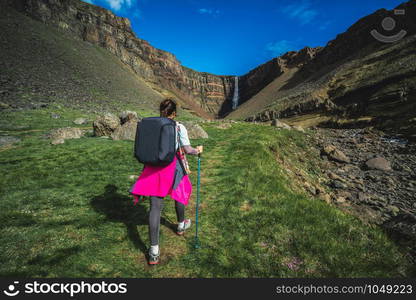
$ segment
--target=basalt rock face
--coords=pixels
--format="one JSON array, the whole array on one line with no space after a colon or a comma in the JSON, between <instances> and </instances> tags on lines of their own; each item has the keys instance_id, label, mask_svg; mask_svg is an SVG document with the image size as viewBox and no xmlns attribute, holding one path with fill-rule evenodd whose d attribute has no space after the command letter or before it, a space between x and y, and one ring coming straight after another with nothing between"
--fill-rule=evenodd
<instances>
[{"instance_id":1,"label":"basalt rock face","mask_svg":"<svg viewBox=\"0 0 416 300\"><path fill-rule=\"evenodd\" d=\"M186 95L189 99L197 99L205 110L217 116L223 116L225 112L229 111L231 108L231 101L234 90L234 76L220 76L207 73L201 73L185 67L182 67L184 76L175 81L174 77L170 82L173 86L174 89L180 89L182 95Z\"/></svg>"},{"instance_id":2,"label":"basalt rock face","mask_svg":"<svg viewBox=\"0 0 416 300\"><path fill-rule=\"evenodd\" d=\"M234 80L232 76L219 76L198 72L182 66L173 54L155 48L145 41L136 37L128 19L116 16L108 10L76 0L7 0L7 4L37 20L59 27L72 33L79 38L104 48L116 55L120 60L129 66L140 76L157 89L163 89L183 100L186 106L203 116L215 116L226 106L232 96L234 85Z\"/></svg>"}]
</instances>

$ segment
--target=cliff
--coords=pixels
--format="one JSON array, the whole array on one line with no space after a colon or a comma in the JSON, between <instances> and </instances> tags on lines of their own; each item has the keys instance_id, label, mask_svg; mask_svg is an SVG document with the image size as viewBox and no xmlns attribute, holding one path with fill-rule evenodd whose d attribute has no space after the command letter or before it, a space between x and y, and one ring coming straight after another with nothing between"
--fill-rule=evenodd
<instances>
[{"instance_id":1,"label":"cliff","mask_svg":"<svg viewBox=\"0 0 416 300\"><path fill-rule=\"evenodd\" d=\"M307 47L297 52L292 51L265 63L239 78L239 106L235 111L231 111L231 101L234 91L234 76L222 76L196 71L182 66L173 54L155 48L135 35L131 28L129 20L116 16L108 10L76 0L4 0L11 6L30 17L70 33L81 40L100 46L112 53L154 89L164 95L174 95L187 107L201 116L208 118L225 116L252 121L269 121L275 118L294 118L299 121L301 116L314 114L318 117L308 124L320 124L324 122L337 122L341 119L367 119L371 122L383 122L394 112L393 118L400 118L402 113L414 110L415 80L415 63L416 1L412 0L397 7L406 11L404 15L396 16L393 11L382 9L357 21L345 32L339 35L324 47L312 48ZM389 44L378 41L369 33L374 29L385 34L380 22L386 17L391 17L397 21L396 28L406 28L407 35L396 43ZM413 115L407 115L404 119L411 120Z\"/></svg>"},{"instance_id":2,"label":"cliff","mask_svg":"<svg viewBox=\"0 0 416 300\"><path fill-rule=\"evenodd\" d=\"M323 48L310 53L310 49L287 54L263 65L264 74L273 74L268 68L274 65L274 74L268 77L259 75L261 68L248 73L257 79L264 78L259 82L269 82L263 88L257 89L254 83L253 96L247 93L249 99L228 117L256 121L267 122L279 117L290 123L306 126L316 125L339 126L380 126L384 128L394 128L404 133L416 134L416 127L414 121L416 114L416 27L416 1L413 0L402 4L395 8L404 10L405 14L395 15L394 10L381 9L359 20L344 33L340 34ZM406 29L406 36L393 43L380 42L371 35L373 28L385 35L392 35ZM302 51L310 54L299 57L290 67L284 67L278 62L288 55L298 56ZM381 25L383 18L391 17L397 22L393 32L386 32Z\"/></svg>"},{"instance_id":3,"label":"cliff","mask_svg":"<svg viewBox=\"0 0 416 300\"><path fill-rule=\"evenodd\" d=\"M166 90L184 102L186 106L205 117L217 116L221 111L225 111L232 95L234 86L234 78L230 76L218 76L207 73L198 72L182 66L173 54L153 47L148 42L138 38L131 29L130 21L126 18L118 17L108 10L76 0L9 0L7 4L12 6L19 11L45 23L53 25L70 32L81 39L100 46L106 49L115 55L157 90Z\"/></svg>"}]
</instances>

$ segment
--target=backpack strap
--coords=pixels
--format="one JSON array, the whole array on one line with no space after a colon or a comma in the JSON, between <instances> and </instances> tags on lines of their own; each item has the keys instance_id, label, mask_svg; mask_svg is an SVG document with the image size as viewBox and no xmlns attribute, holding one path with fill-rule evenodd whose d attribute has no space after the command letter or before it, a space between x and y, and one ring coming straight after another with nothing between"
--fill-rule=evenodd
<instances>
[{"instance_id":1,"label":"backpack strap","mask_svg":"<svg viewBox=\"0 0 416 300\"><path fill-rule=\"evenodd\" d=\"M179 147L183 147L182 142L181 144L180 134L181 130L180 132L180 123L176 121L176 128L177 136L177 140Z\"/></svg>"},{"instance_id":2,"label":"backpack strap","mask_svg":"<svg viewBox=\"0 0 416 300\"><path fill-rule=\"evenodd\" d=\"M180 133L180 129L179 122L176 122L177 132L177 138L179 147L178 152L179 150L179 160L183 169L185 174L190 174L191 172L189 166L183 146L179 135Z\"/></svg>"}]
</instances>

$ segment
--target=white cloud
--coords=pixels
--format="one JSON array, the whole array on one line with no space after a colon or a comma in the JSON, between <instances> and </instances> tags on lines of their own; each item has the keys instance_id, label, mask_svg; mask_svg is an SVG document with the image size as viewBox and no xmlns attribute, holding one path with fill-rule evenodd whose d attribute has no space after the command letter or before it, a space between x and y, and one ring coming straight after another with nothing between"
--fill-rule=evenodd
<instances>
[{"instance_id":1,"label":"white cloud","mask_svg":"<svg viewBox=\"0 0 416 300\"><path fill-rule=\"evenodd\" d=\"M266 50L271 52L273 56L280 56L285 53L289 51L291 51L295 49L295 45L291 42L286 40L282 40L277 42L272 43L268 43L266 46Z\"/></svg>"},{"instance_id":2,"label":"white cloud","mask_svg":"<svg viewBox=\"0 0 416 300\"><path fill-rule=\"evenodd\" d=\"M209 15L216 17L221 13L220 10L216 9L201 8L197 10L200 14L204 14Z\"/></svg>"},{"instance_id":3,"label":"white cloud","mask_svg":"<svg viewBox=\"0 0 416 300\"><path fill-rule=\"evenodd\" d=\"M105 0L110 6L110 7L116 11L118 11L122 9L123 8L130 8L132 5L132 0Z\"/></svg>"},{"instance_id":4,"label":"white cloud","mask_svg":"<svg viewBox=\"0 0 416 300\"><path fill-rule=\"evenodd\" d=\"M211 14L212 12L212 10L211 9L201 8L197 11L201 14Z\"/></svg>"},{"instance_id":5,"label":"white cloud","mask_svg":"<svg viewBox=\"0 0 416 300\"><path fill-rule=\"evenodd\" d=\"M300 3L292 4L286 5L288 6L283 7L282 12L288 16L293 19L297 19L301 23L299 24L303 25L310 23L318 14L318 11L312 8L311 9L311 4L309 0L305 0Z\"/></svg>"},{"instance_id":6,"label":"white cloud","mask_svg":"<svg viewBox=\"0 0 416 300\"><path fill-rule=\"evenodd\" d=\"M121 9L122 2L125 2L122 0L106 0L106 1L110 6L113 9L117 11Z\"/></svg>"},{"instance_id":7,"label":"white cloud","mask_svg":"<svg viewBox=\"0 0 416 300\"><path fill-rule=\"evenodd\" d=\"M137 12L134 13L134 17L141 17L141 13L137 7L134 7L134 0L81 0L83 1L91 4L104 6L103 5L104 4L105 4L109 6L112 11L117 12L127 9L131 9L133 7L136 12L136 10L139 12L135 13ZM140 0L143 1L147 1L145 0Z\"/></svg>"}]
</instances>

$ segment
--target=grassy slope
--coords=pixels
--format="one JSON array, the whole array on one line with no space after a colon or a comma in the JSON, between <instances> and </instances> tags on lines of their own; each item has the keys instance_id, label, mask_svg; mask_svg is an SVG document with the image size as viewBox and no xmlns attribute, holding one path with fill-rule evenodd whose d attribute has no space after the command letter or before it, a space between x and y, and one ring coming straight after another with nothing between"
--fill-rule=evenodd
<instances>
[{"instance_id":1,"label":"grassy slope","mask_svg":"<svg viewBox=\"0 0 416 300\"><path fill-rule=\"evenodd\" d=\"M123 109L153 111L157 109L163 95L154 90L135 74L116 57L106 50L75 38L65 31L41 23L19 13L10 8L6 7L1 12L0 25L1 29L0 36L2 42L0 46L0 79L8 81L1 87L9 92L0 101L11 104L16 103L21 106L31 102L52 102L76 108L82 108L94 111L119 111Z\"/></svg>"},{"instance_id":2,"label":"grassy slope","mask_svg":"<svg viewBox=\"0 0 416 300\"><path fill-rule=\"evenodd\" d=\"M283 166L276 161L276 151L291 161L298 153L309 152L301 133L248 124L235 124L228 130L217 129L214 124L204 125L211 139L192 142L204 144L206 150L202 162L201 250L192 250L193 230L184 237L179 237L174 233L175 215L172 200L166 200L161 229L162 265L150 269L145 262L145 254L148 243L147 216L148 202L133 208L127 192L133 182L128 175L139 174L141 167L132 156L133 143L129 141L114 141L98 138L84 138L66 141L63 145L52 146L40 137L47 129L56 126L55 122L68 123L78 112L69 110L61 119L53 120L37 111L32 117L32 130L2 127L3 132L9 132L24 139L12 149L0 149L0 171L3 175L0 179L0 276L93 277L260 277L395 276L410 275L407 261L381 230L368 226L319 200L310 198L294 187ZM11 113L3 117L18 126L21 113ZM187 214L193 217L195 192ZM189 161L194 168L196 160L192 157ZM192 181L196 183L194 171Z\"/></svg>"}]
</instances>

